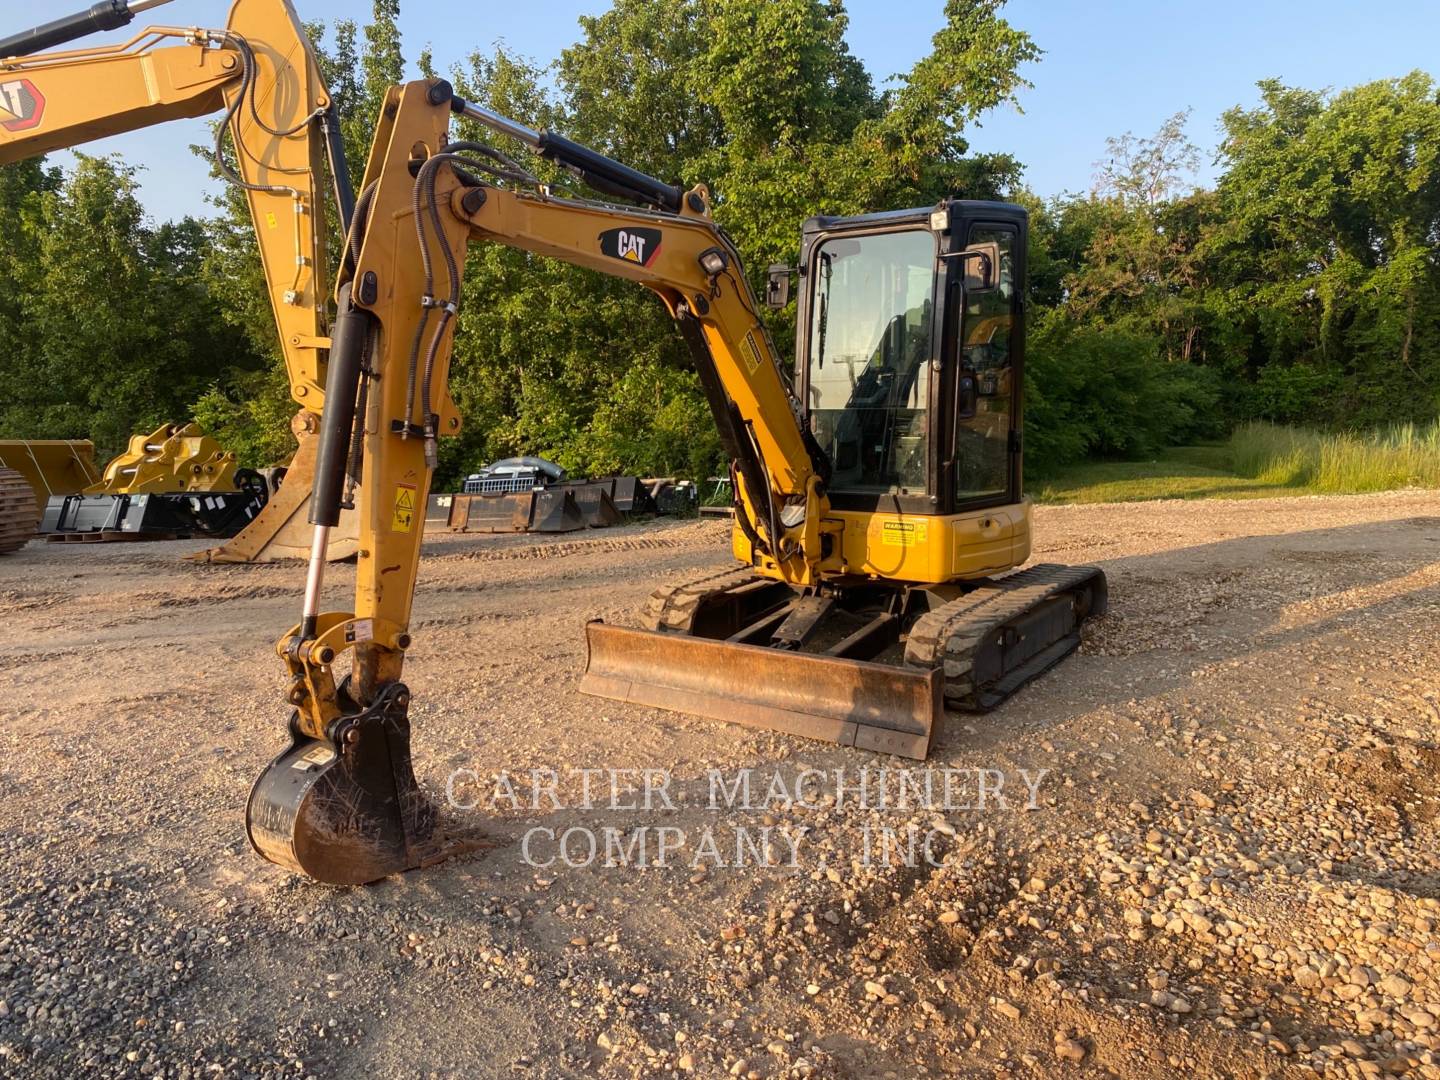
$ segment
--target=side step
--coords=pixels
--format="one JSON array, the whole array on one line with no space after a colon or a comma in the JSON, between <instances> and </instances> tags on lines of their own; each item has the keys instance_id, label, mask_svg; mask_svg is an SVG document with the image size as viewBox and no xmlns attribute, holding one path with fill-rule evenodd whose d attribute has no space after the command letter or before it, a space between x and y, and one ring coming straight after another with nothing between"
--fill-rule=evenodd
<instances>
[{"instance_id":1,"label":"side step","mask_svg":"<svg viewBox=\"0 0 1440 1080\"><path fill-rule=\"evenodd\" d=\"M675 711L921 760L926 757L936 727L943 714L942 671L926 670L609 625L593 620L587 626L588 662L579 690L589 695Z\"/></svg>"}]
</instances>

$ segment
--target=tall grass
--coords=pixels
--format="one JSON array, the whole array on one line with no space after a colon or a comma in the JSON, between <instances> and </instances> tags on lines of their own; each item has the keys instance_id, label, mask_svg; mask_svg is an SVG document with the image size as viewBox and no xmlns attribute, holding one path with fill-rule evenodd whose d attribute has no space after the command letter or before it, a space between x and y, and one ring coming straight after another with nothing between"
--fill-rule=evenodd
<instances>
[{"instance_id":1,"label":"tall grass","mask_svg":"<svg viewBox=\"0 0 1440 1080\"><path fill-rule=\"evenodd\" d=\"M1242 425L1229 440L1233 471L1266 484L1339 493L1373 492L1406 487L1440 487L1440 420L1426 425L1403 424L1372 432L1331 434L1258 422Z\"/></svg>"}]
</instances>

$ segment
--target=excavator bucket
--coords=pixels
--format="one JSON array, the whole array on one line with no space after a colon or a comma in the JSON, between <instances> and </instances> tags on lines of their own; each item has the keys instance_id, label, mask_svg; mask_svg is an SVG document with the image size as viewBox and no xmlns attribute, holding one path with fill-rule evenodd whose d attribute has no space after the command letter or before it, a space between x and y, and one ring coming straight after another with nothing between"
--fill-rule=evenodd
<instances>
[{"instance_id":1,"label":"excavator bucket","mask_svg":"<svg viewBox=\"0 0 1440 1080\"><path fill-rule=\"evenodd\" d=\"M551 488L535 492L530 531L544 533L559 533L575 531L585 527L585 518L571 491Z\"/></svg>"},{"instance_id":2,"label":"excavator bucket","mask_svg":"<svg viewBox=\"0 0 1440 1080\"><path fill-rule=\"evenodd\" d=\"M448 529L457 532L503 533L522 532L551 533L571 532L585 528L586 521L569 487L552 487L516 492L472 493L453 495L448 518Z\"/></svg>"},{"instance_id":3,"label":"excavator bucket","mask_svg":"<svg viewBox=\"0 0 1440 1080\"><path fill-rule=\"evenodd\" d=\"M18 472L27 483L37 504L37 511L42 513L52 497L75 494L100 479L100 473L95 464L93 443L87 440L2 440L0 444L0 466Z\"/></svg>"},{"instance_id":4,"label":"excavator bucket","mask_svg":"<svg viewBox=\"0 0 1440 1080\"><path fill-rule=\"evenodd\" d=\"M621 524L623 520L612 497L613 479L601 482L571 485L569 489L584 521L590 528L602 528Z\"/></svg>"},{"instance_id":5,"label":"excavator bucket","mask_svg":"<svg viewBox=\"0 0 1440 1080\"><path fill-rule=\"evenodd\" d=\"M271 763L253 786L247 805L247 833L254 849L265 859L326 884L359 885L432 863L449 853L436 844L436 810L417 787L410 755L409 693L402 683L391 683L372 706L337 723L331 739L317 740L292 732L292 745Z\"/></svg>"},{"instance_id":6,"label":"excavator bucket","mask_svg":"<svg viewBox=\"0 0 1440 1080\"><path fill-rule=\"evenodd\" d=\"M222 564L275 562L287 559L305 560L309 557L314 528L308 521L311 490L319 442L315 420L311 414L302 411L291 424L298 441L298 447L277 489L273 490L261 513L233 538L218 546L187 556L190 561ZM339 525L331 530L328 551L329 561L340 561L356 556L359 546L359 526L357 510L347 510L342 513Z\"/></svg>"},{"instance_id":7,"label":"excavator bucket","mask_svg":"<svg viewBox=\"0 0 1440 1080\"><path fill-rule=\"evenodd\" d=\"M581 693L646 706L695 714L751 727L772 729L814 739L921 760L927 755L935 728L943 713L943 671L914 668L623 627L592 621L587 625L588 663L580 685Z\"/></svg>"}]
</instances>

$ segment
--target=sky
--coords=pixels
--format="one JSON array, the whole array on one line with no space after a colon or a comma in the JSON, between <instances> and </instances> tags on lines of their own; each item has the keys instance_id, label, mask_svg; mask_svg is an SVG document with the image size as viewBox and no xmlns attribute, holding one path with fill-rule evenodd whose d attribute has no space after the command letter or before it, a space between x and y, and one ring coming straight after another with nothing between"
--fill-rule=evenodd
<instances>
[{"instance_id":1,"label":"sky","mask_svg":"<svg viewBox=\"0 0 1440 1080\"><path fill-rule=\"evenodd\" d=\"M1212 180L1220 116L1229 107L1257 105L1256 81L1272 77L1305 88L1340 88L1421 68L1434 73L1434 43L1440 36L1440 4L1432 0L1395 0L1382 4L1342 0L1145 0L1010 0L1004 17L1031 34L1045 55L1022 72L1034 87L1019 93L1020 111L1008 107L991 113L968 132L973 151L1012 153L1025 165L1024 184L1043 196L1088 189L1108 136L1152 134L1169 115L1190 108L1189 136L1201 148L1205 162L1196 181ZM430 45L442 72L462 56L500 40L521 54L546 63L579 37L577 17L607 10L609 0L535 0L521 4L480 0L402 0L402 31L408 60ZM208 212L203 195L218 188L188 146L209 141L204 121L185 121L94 143L85 152L123 154L129 163L143 166L141 197L156 220ZM944 0L849 0L848 44L879 84L929 52L931 35L943 25ZM229 0L179 0L138 16L136 24L223 25ZM305 20L367 20L370 0L294 0ZM0 35L24 28L12 4L0 16ZM88 6L88 0L55 0L43 17ZM89 40L122 40L129 32L116 32Z\"/></svg>"}]
</instances>

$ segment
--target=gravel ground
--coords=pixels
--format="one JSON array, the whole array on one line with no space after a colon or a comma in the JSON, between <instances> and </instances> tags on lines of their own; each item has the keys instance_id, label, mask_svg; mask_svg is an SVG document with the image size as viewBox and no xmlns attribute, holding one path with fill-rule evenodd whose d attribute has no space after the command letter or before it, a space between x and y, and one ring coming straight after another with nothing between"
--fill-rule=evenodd
<instances>
[{"instance_id":1,"label":"gravel ground","mask_svg":"<svg viewBox=\"0 0 1440 1080\"><path fill-rule=\"evenodd\" d=\"M240 820L248 785L282 745L284 676L271 643L296 617L302 570L293 566L204 568L175 561L195 544L30 547L0 562L0 740L0 1074L25 1076L394 1077L1440 1076L1440 850L1436 843L1440 718L1433 658L1440 641L1440 494L1406 493L1359 497L1047 507L1036 510L1038 560L1100 563L1110 577L1112 612L1090 628L1082 651L988 717L949 716L927 765L963 789L949 807L857 797L858 772L910 763L578 696L585 618L629 622L652 587L726 565L725 526L712 522L666 523L558 538L439 537L427 545L410 664L418 774L432 796L484 803L449 815L487 835L489 849L367 888L335 890L298 881L250 853ZM631 846L661 826L683 831L685 849L665 865L637 865L533 866L535 830L597 829ZM584 809L578 768L667 769L670 796L650 808L605 790ZM756 808L712 807L707 770L754 770ZM519 806L488 778L557 769L556 799ZM911 824L931 845L911 866L882 843ZM737 836L755 840L742 867L697 858L707 829L731 864ZM830 772L797 801L766 797L808 768ZM353 572L341 567L331 579L336 607ZM1006 799L975 797L1004 777Z\"/></svg>"}]
</instances>

